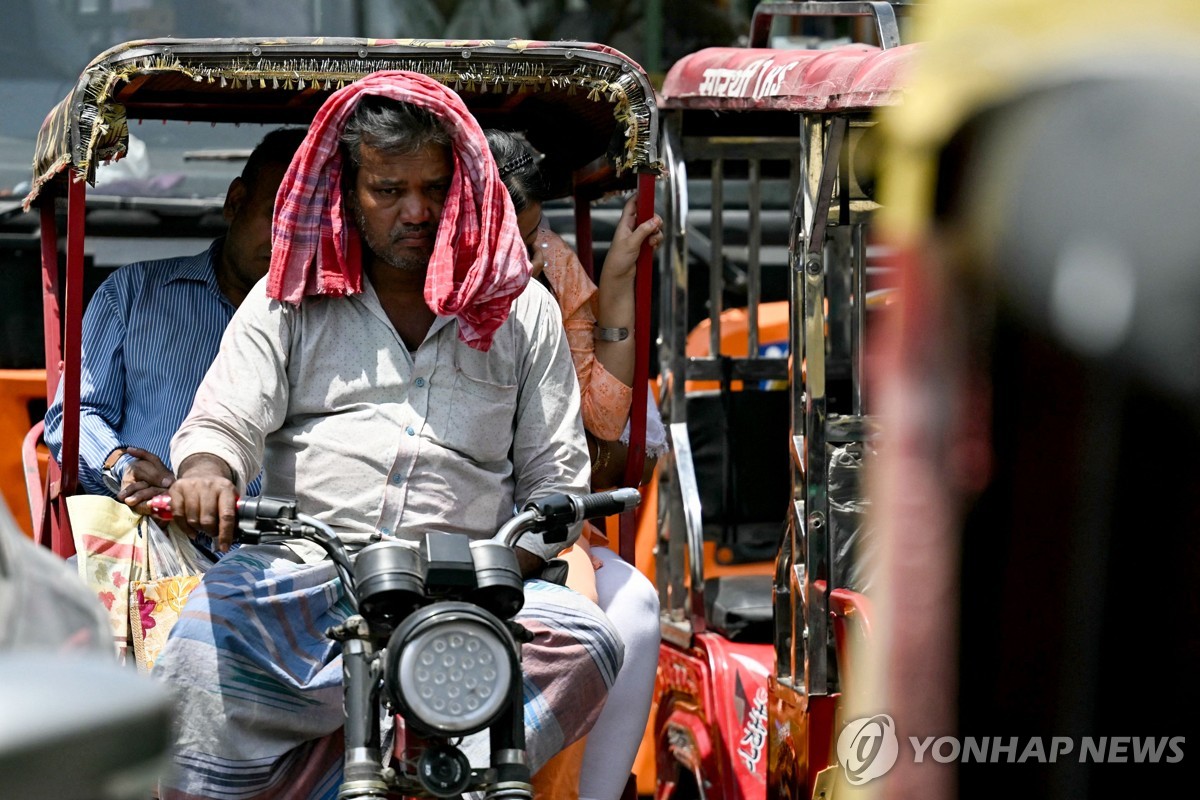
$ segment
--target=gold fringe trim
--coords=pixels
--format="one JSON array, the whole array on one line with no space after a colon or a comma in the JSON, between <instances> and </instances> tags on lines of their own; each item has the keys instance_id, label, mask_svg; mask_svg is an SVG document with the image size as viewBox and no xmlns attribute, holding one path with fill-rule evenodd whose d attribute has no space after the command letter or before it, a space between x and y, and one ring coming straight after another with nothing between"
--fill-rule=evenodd
<instances>
[{"instance_id":1,"label":"gold fringe trim","mask_svg":"<svg viewBox=\"0 0 1200 800\"><path fill-rule=\"evenodd\" d=\"M586 58L592 51L580 50L538 59L538 50L519 40L503 45L529 57L518 61L478 49L494 42L469 41L459 42L404 40L395 43L444 48L463 47L461 56L411 54L397 57L336 59L261 56L252 60L234 56L224 63L206 63L189 59L185 61L167 50L139 60L123 61L115 68L96 63L78 101L74 96L67 101L78 103L78 139L74 144L72 162L93 182L96 163L122 158L128 147L128 124L123 106L108 103L118 86L146 73L173 72L187 76L197 83L217 84L230 90L265 88L301 91L312 85L327 90L340 88L374 71L403 70L423 73L458 91L503 93L549 91L583 94L588 100L613 105L613 117L622 128L623 152L610 154L618 174L630 169L661 173L663 168L650 133L657 111L630 64L605 64ZM62 167L61 158L36 178L38 187ZM72 136L64 118L56 135ZM65 116L68 110L62 106L54 112Z\"/></svg>"}]
</instances>

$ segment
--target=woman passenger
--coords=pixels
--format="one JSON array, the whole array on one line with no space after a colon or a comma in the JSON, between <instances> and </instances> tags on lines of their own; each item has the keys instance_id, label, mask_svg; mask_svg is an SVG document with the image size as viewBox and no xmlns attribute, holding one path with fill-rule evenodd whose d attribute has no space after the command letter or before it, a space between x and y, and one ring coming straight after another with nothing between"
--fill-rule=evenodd
<instances>
[{"instance_id":1,"label":"woman passenger","mask_svg":"<svg viewBox=\"0 0 1200 800\"><path fill-rule=\"evenodd\" d=\"M546 284L559 303L581 391L582 414L592 460L592 490L598 491L618 486L624 473L629 439L629 410L634 393L634 280L637 256L644 241L656 249L663 240L661 219L657 215L635 227L635 200L626 202L601 272L599 286L592 282L571 247L545 224L541 206L547 192L534 150L520 137L511 133L488 129L485 134L517 213L518 225L531 255L535 277ZM579 541L594 566L594 597L625 641L625 659L602 712L586 740L579 784L580 800L615 800L620 796L632 767L649 712L658 658L659 625L657 592L649 580L612 550L602 533L589 525ZM667 450L665 432L652 396L647 398L646 475L650 474L657 457ZM588 595L590 586L578 586L579 579L592 579L575 561L569 583Z\"/></svg>"}]
</instances>

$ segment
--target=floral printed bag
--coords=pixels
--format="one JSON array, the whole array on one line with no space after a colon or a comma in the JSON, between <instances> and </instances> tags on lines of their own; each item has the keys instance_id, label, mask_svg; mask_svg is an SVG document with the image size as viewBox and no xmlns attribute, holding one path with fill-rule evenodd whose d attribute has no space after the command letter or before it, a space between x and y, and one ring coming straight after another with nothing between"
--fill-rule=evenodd
<instances>
[{"instance_id":1,"label":"floral printed bag","mask_svg":"<svg viewBox=\"0 0 1200 800\"><path fill-rule=\"evenodd\" d=\"M133 649L139 670L146 672L151 670L190 594L211 564L198 556L184 534L174 525L163 527L151 520L144 528L146 535L142 578L131 581L129 593L129 617Z\"/></svg>"},{"instance_id":2,"label":"floral printed bag","mask_svg":"<svg viewBox=\"0 0 1200 800\"><path fill-rule=\"evenodd\" d=\"M145 560L144 543L146 538L142 529L148 525L148 520L110 497L94 495L77 495L66 498L76 552L77 567L80 578L89 586L106 609L118 661L126 664L131 640L129 601L130 581L142 578Z\"/></svg>"},{"instance_id":3,"label":"floral printed bag","mask_svg":"<svg viewBox=\"0 0 1200 800\"><path fill-rule=\"evenodd\" d=\"M141 670L149 670L188 595L209 565L191 545L184 534L173 526L165 528L110 497L94 495L77 495L67 499L77 557L77 566L80 577L95 593L107 610L118 662L127 663L131 647Z\"/></svg>"}]
</instances>

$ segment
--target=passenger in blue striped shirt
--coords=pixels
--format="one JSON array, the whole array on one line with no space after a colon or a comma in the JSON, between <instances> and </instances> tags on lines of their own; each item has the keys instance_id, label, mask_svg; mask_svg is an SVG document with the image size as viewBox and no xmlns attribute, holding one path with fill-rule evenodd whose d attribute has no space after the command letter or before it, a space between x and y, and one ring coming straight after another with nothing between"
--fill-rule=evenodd
<instances>
[{"instance_id":1,"label":"passenger in blue striped shirt","mask_svg":"<svg viewBox=\"0 0 1200 800\"><path fill-rule=\"evenodd\" d=\"M283 129L269 132L249 156L241 175L230 183L224 205L224 217L229 222L228 233L197 255L129 264L118 269L102 283L89 304L83 319L80 419L79 477L86 493L111 495L146 514L145 502L175 481L169 460L169 442L192 406L194 394L216 355L226 326L251 287L268 272L270 257L270 238L274 199L283 176L306 131L302 129ZM62 383L45 419L45 440L56 460L61 458L63 414ZM257 479L248 487L249 494L258 494Z\"/></svg>"}]
</instances>

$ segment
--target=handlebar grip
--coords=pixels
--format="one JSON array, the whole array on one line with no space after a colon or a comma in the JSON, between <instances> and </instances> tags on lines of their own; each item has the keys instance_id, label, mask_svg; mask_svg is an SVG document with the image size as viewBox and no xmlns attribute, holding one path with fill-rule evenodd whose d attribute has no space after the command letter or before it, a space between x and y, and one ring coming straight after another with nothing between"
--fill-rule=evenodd
<instances>
[{"instance_id":1,"label":"handlebar grip","mask_svg":"<svg viewBox=\"0 0 1200 800\"><path fill-rule=\"evenodd\" d=\"M285 500L267 497L236 498L236 509L239 520L253 522L263 520L294 519L296 515L296 504L294 500ZM165 493L148 500L147 504L155 517L164 521L171 521L174 517L170 495Z\"/></svg>"},{"instance_id":2,"label":"handlebar grip","mask_svg":"<svg viewBox=\"0 0 1200 800\"><path fill-rule=\"evenodd\" d=\"M581 498L582 504L581 520L618 514L635 507L640 503L641 497L640 493L636 488L625 487L619 489L587 495Z\"/></svg>"},{"instance_id":3,"label":"handlebar grip","mask_svg":"<svg viewBox=\"0 0 1200 800\"><path fill-rule=\"evenodd\" d=\"M150 499L147 504L151 511L153 516L164 521L170 521L174 518L171 503L171 498L169 494L164 493Z\"/></svg>"},{"instance_id":4,"label":"handlebar grip","mask_svg":"<svg viewBox=\"0 0 1200 800\"><path fill-rule=\"evenodd\" d=\"M617 514L634 507L640 502L640 494L636 488L623 488L581 496L561 494L554 494L527 503L523 510L534 515L519 525L520 532L547 532L560 528L565 532L565 527L578 523L586 519ZM507 542L512 532L510 526L523 518L517 517L500 530L496 538Z\"/></svg>"},{"instance_id":5,"label":"handlebar grip","mask_svg":"<svg viewBox=\"0 0 1200 800\"><path fill-rule=\"evenodd\" d=\"M253 496L245 498L239 498L236 503L238 519L243 522L268 522L276 520L294 520L297 516L297 501L293 499L276 498L268 496Z\"/></svg>"}]
</instances>

